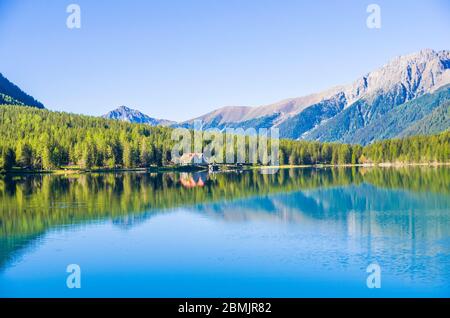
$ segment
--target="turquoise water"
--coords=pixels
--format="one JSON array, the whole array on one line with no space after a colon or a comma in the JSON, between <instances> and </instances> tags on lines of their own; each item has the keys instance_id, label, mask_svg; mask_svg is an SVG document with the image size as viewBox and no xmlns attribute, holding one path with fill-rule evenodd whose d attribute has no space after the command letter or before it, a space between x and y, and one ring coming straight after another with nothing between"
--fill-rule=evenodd
<instances>
[{"instance_id":1,"label":"turquoise water","mask_svg":"<svg viewBox=\"0 0 450 318\"><path fill-rule=\"evenodd\" d=\"M443 169L411 171L283 171L276 177L269 177L253 172L236 175L142 175L21 177L15 180L3 180L0 187L2 225L0 275L0 297L305 297L450 297L450 197L448 191L449 169ZM368 289L366 267L373 263L379 264L381 271L381 289ZM81 289L69 289L66 284L68 264L78 264L81 269ZM187 186L186 180L192 181L200 186Z\"/></svg>"}]
</instances>

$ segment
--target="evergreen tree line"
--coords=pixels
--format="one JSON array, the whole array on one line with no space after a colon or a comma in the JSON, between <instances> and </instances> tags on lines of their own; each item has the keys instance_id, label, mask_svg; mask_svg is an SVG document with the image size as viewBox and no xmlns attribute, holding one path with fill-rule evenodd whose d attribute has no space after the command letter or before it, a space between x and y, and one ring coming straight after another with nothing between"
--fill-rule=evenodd
<instances>
[{"instance_id":1,"label":"evergreen tree line","mask_svg":"<svg viewBox=\"0 0 450 318\"><path fill-rule=\"evenodd\" d=\"M152 165L162 166L170 161L171 145L167 143L171 136L171 129L164 127L152 127L148 125L139 125L93 117L17 106L0 106L0 167L7 170L13 167L50 170L69 165L74 165L84 168L100 167L117 168L123 168L146 167Z\"/></svg>"},{"instance_id":2,"label":"evergreen tree line","mask_svg":"<svg viewBox=\"0 0 450 318\"><path fill-rule=\"evenodd\" d=\"M82 168L104 167L111 168L131 168L168 165L172 163L171 152L175 142L171 138L172 128L128 123L100 118L19 106L0 106L0 169L9 170L15 167L21 168L50 170L66 166L78 166ZM450 131L438 135L428 136L418 136L401 139L379 141L364 147L357 145L286 140L280 140L279 160L281 165L338 164L347 164L393 162L450 162ZM247 144L250 138L246 138Z\"/></svg>"}]
</instances>

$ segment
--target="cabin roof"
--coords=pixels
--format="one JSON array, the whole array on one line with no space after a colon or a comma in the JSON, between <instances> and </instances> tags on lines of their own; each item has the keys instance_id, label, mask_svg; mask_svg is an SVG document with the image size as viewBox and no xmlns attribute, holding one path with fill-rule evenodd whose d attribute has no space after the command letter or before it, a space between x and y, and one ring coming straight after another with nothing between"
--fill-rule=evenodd
<instances>
[{"instance_id":1,"label":"cabin roof","mask_svg":"<svg viewBox=\"0 0 450 318\"><path fill-rule=\"evenodd\" d=\"M208 163L203 153L185 153L179 158L180 163L185 164L206 164Z\"/></svg>"}]
</instances>

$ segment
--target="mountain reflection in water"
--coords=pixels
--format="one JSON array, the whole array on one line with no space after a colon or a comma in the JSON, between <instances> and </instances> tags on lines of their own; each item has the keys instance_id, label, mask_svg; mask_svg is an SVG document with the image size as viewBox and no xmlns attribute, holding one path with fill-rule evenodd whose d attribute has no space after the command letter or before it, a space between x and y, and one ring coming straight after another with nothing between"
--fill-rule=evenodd
<instances>
[{"instance_id":1,"label":"mountain reflection in water","mask_svg":"<svg viewBox=\"0 0 450 318\"><path fill-rule=\"evenodd\" d=\"M238 173L199 173L189 174L167 173L161 174L131 173L101 174L8 176L0 180L0 272L12 264L31 248L39 246L41 238L53 230L64 230L94 223L110 222L114 227L127 231L152 221L152 217L176 212L181 209L213 221L241 224L246 223L265 224L270 227L283 226L294 227L302 230L295 240L297 247L316 246L314 253L323 253L329 249L330 254L346 259L349 252L363 253L365 258L375 255L387 264L398 262L400 272L411 266L415 268L427 267L431 279L447 281L450 270L446 261L450 256L450 169L446 167L432 168L365 168L281 169L276 175L261 174L257 170ZM278 243L281 250L293 238L285 237ZM424 282L427 271L414 270L415 276L421 274ZM339 240L341 244L337 250L332 250ZM337 242L328 240L334 236Z\"/></svg>"}]
</instances>

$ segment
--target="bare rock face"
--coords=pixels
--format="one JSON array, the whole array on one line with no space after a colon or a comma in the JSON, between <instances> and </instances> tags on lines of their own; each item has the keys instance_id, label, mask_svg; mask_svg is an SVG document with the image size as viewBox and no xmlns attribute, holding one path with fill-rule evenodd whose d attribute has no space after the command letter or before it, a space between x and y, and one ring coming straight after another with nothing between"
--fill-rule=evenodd
<instances>
[{"instance_id":1,"label":"bare rock face","mask_svg":"<svg viewBox=\"0 0 450 318\"><path fill-rule=\"evenodd\" d=\"M343 89L347 101L343 111L304 134L302 138L312 140L327 141L360 142L360 134L364 132L365 127L369 126L374 122L381 120L398 106L409 102L427 94L434 94L438 89L450 84L450 51L444 51L436 52L432 50L424 50L417 53L396 58L384 66L370 73ZM379 139L384 132L380 131L378 136L376 129L372 129L372 136L365 136L363 144ZM397 113L396 120L392 120L392 125L401 125L402 115ZM397 135L390 135L382 138L393 138ZM427 105L419 105L416 111L420 111L420 106L427 107ZM427 98L426 102L430 102Z\"/></svg>"},{"instance_id":2,"label":"bare rock face","mask_svg":"<svg viewBox=\"0 0 450 318\"><path fill-rule=\"evenodd\" d=\"M443 51L437 52L427 49L414 54L398 57L393 60L384 66L368 74L344 89L350 105L360 98L374 99L378 94L388 94L400 91L404 93L407 101L427 93L431 93L438 88L450 83L450 51Z\"/></svg>"},{"instance_id":3,"label":"bare rock face","mask_svg":"<svg viewBox=\"0 0 450 318\"><path fill-rule=\"evenodd\" d=\"M450 84L450 51L446 50L437 52L430 49L426 49L416 53L398 57L378 69L363 76L351 84L331 88L326 91L302 97L284 100L277 103L257 107L235 106L229 106L221 108L197 118L181 123L185 126L191 125L194 120L200 119L209 127L222 129L230 127L248 127L253 124L253 128L266 127L279 127L281 136L287 138L326 141L336 141L355 142L358 138L358 131L374 121L378 120L398 106L413 100L426 94L434 94L438 89ZM375 135L367 139L374 140L380 139Z\"/></svg>"}]
</instances>

